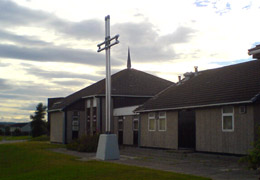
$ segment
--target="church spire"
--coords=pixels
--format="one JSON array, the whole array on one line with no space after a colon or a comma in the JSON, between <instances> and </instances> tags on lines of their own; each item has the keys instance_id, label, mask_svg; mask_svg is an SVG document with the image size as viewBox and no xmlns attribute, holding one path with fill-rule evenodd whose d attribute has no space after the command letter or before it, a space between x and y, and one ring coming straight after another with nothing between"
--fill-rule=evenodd
<instances>
[{"instance_id":1,"label":"church spire","mask_svg":"<svg viewBox=\"0 0 260 180\"><path fill-rule=\"evenodd\" d=\"M127 69L131 69L131 63L130 52L130 48L128 46L128 52L127 65Z\"/></svg>"}]
</instances>

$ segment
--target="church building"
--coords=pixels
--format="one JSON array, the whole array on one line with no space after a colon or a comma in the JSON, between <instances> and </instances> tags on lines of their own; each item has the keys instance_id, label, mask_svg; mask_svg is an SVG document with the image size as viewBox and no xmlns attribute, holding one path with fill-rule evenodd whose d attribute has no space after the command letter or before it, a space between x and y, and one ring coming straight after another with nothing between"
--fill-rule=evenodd
<instances>
[{"instance_id":1,"label":"church building","mask_svg":"<svg viewBox=\"0 0 260 180\"><path fill-rule=\"evenodd\" d=\"M48 120L50 123L50 141L57 143L68 143L75 139L76 139L83 135L92 135L98 133L105 133L105 78L68 96L63 98L48 98ZM137 113L133 113L133 110L146 101L168 87L175 84L169 81L144 72L131 68L131 62L130 53L128 50L127 68L116 73L111 76L111 124L110 124L112 133L118 134L119 143L124 144L138 144L139 117Z\"/></svg>"}]
</instances>

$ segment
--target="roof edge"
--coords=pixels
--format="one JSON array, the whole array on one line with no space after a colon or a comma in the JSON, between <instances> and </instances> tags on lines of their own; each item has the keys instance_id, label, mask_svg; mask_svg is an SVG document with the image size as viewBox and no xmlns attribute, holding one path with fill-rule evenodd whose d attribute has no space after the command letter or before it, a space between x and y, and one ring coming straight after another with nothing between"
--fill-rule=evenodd
<instances>
[{"instance_id":1,"label":"roof edge","mask_svg":"<svg viewBox=\"0 0 260 180\"><path fill-rule=\"evenodd\" d=\"M49 113L50 112L62 111L62 109L52 109L54 110L50 110L46 111Z\"/></svg>"},{"instance_id":2,"label":"roof edge","mask_svg":"<svg viewBox=\"0 0 260 180\"><path fill-rule=\"evenodd\" d=\"M116 97L150 97L148 98L153 97L155 96L150 95L118 95L114 94L116 95L111 94L112 98L113 96ZM84 99L94 97L105 96L105 94L98 94L96 95L84 96L80 99Z\"/></svg>"},{"instance_id":3,"label":"roof edge","mask_svg":"<svg viewBox=\"0 0 260 180\"><path fill-rule=\"evenodd\" d=\"M174 108L166 108L158 109L142 110L133 111L138 113L145 112L160 111L175 110L183 109L196 108L206 107L219 106L223 105L238 104L249 103L253 103L253 101L251 100L247 101L243 101L235 102L222 103L212 104L203 105L191 106L186 106Z\"/></svg>"}]
</instances>

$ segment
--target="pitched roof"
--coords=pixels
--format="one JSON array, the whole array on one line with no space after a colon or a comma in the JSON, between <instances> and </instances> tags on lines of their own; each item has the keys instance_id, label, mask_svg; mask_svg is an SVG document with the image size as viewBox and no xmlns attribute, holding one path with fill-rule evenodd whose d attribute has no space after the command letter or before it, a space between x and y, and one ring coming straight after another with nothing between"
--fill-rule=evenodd
<instances>
[{"instance_id":1,"label":"pitched roof","mask_svg":"<svg viewBox=\"0 0 260 180\"><path fill-rule=\"evenodd\" d=\"M178 109L187 108L206 106L211 106L219 104L232 104L242 102L253 102L255 97L260 95L260 60L253 60L248 62L224 67L220 68L202 71L196 76L186 81L182 84L176 86L172 86L161 93L155 96L146 102L143 106L139 107L136 111L138 112L156 110Z\"/></svg>"},{"instance_id":2,"label":"pitched roof","mask_svg":"<svg viewBox=\"0 0 260 180\"><path fill-rule=\"evenodd\" d=\"M111 91L112 96L149 96L151 97L174 83L141 71L133 69L125 69L111 76ZM62 109L83 97L90 96L101 96L105 95L105 79L97 82L68 96L61 101L61 103L54 103L52 107L48 110Z\"/></svg>"},{"instance_id":3,"label":"pitched roof","mask_svg":"<svg viewBox=\"0 0 260 180\"><path fill-rule=\"evenodd\" d=\"M11 125L10 127L23 127L31 122L26 122L28 123L16 123Z\"/></svg>"}]
</instances>

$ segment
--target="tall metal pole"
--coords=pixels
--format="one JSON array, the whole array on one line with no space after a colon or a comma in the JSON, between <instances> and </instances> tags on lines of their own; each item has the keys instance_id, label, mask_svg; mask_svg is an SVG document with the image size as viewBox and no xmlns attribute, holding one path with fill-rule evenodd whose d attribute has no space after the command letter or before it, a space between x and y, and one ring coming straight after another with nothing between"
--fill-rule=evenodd
<instances>
[{"instance_id":1,"label":"tall metal pole","mask_svg":"<svg viewBox=\"0 0 260 180\"><path fill-rule=\"evenodd\" d=\"M115 160L120 158L118 144L118 142L116 134L111 134L111 127L110 129L111 121L111 75L110 54L110 47L119 43L118 39L119 35L113 36L115 37L110 38L110 17L109 15L105 17L105 41L97 45L98 47L98 52L105 50L106 50L106 134L101 134L99 138L98 146L96 156L97 159L108 160ZM116 42L111 43L114 39L115 41ZM101 48L104 44L105 46L106 47Z\"/></svg>"},{"instance_id":2,"label":"tall metal pole","mask_svg":"<svg viewBox=\"0 0 260 180\"><path fill-rule=\"evenodd\" d=\"M111 74L110 57L110 46L109 48L110 43L109 38L110 40L110 17L109 15L105 17L105 23L106 21L105 31L106 47L109 47L107 48L106 49L106 133L110 133L110 129L111 117L110 112L111 114Z\"/></svg>"},{"instance_id":3,"label":"tall metal pole","mask_svg":"<svg viewBox=\"0 0 260 180\"><path fill-rule=\"evenodd\" d=\"M113 36L115 37L110 38L110 17L109 15L105 17L105 41L97 45L98 47L98 52L100 52L104 50L106 50L106 132L108 135L111 131L111 73L110 54L110 47L119 43L118 39L119 37L119 35ZM116 41L113 43L110 42L114 40ZM105 47L101 48L102 45L105 45Z\"/></svg>"}]
</instances>

